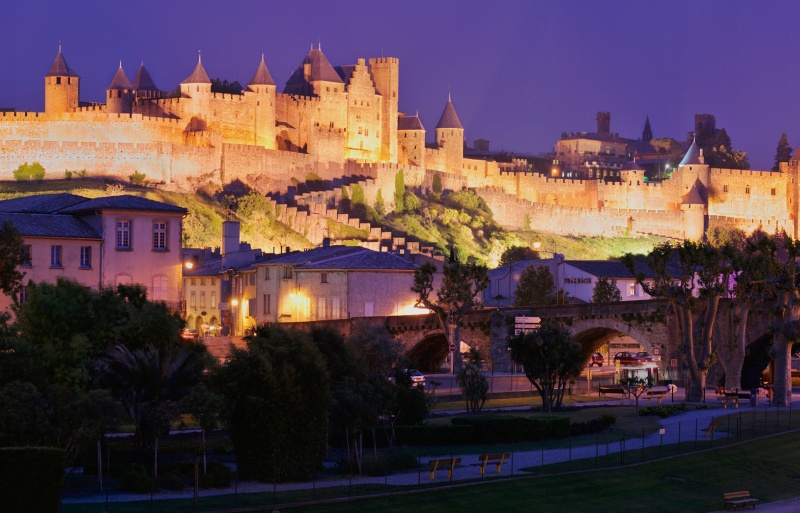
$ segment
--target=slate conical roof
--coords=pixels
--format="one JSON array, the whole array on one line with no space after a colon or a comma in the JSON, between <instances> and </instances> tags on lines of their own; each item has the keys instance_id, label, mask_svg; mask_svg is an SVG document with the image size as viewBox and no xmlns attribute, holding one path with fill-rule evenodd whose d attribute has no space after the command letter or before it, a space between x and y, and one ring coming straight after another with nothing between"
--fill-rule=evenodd
<instances>
[{"instance_id":1,"label":"slate conical roof","mask_svg":"<svg viewBox=\"0 0 800 513\"><path fill-rule=\"evenodd\" d=\"M145 91L146 90L158 91L158 89L150 75L142 63L133 81L132 85L132 89L137 90Z\"/></svg>"},{"instance_id":2,"label":"slate conical roof","mask_svg":"<svg viewBox=\"0 0 800 513\"><path fill-rule=\"evenodd\" d=\"M111 90L132 90L132 85L125 73L120 62L120 65L108 89Z\"/></svg>"},{"instance_id":3,"label":"slate conical roof","mask_svg":"<svg viewBox=\"0 0 800 513\"><path fill-rule=\"evenodd\" d=\"M437 124L436 129L463 129L450 97L448 97L448 101L438 123Z\"/></svg>"},{"instance_id":4,"label":"slate conical roof","mask_svg":"<svg viewBox=\"0 0 800 513\"><path fill-rule=\"evenodd\" d=\"M417 114L413 116L398 116L398 130L425 130Z\"/></svg>"},{"instance_id":5,"label":"slate conical roof","mask_svg":"<svg viewBox=\"0 0 800 513\"><path fill-rule=\"evenodd\" d=\"M63 76L78 77L78 75L72 70L68 66L59 46L59 50L57 55L49 71L45 76Z\"/></svg>"},{"instance_id":6,"label":"slate conical roof","mask_svg":"<svg viewBox=\"0 0 800 513\"><path fill-rule=\"evenodd\" d=\"M198 62L194 70L191 75L181 82L183 84L199 84L197 83L209 84L211 83L205 70L202 64L200 57L198 57Z\"/></svg>"},{"instance_id":7,"label":"slate conical roof","mask_svg":"<svg viewBox=\"0 0 800 513\"><path fill-rule=\"evenodd\" d=\"M690 191L683 197L682 204L691 205L706 204L708 196L707 189L699 179L697 178Z\"/></svg>"},{"instance_id":8,"label":"slate conical roof","mask_svg":"<svg viewBox=\"0 0 800 513\"><path fill-rule=\"evenodd\" d=\"M638 164L635 160L631 160L633 161L626 162L622 168L623 171L644 171L644 169L640 166Z\"/></svg>"},{"instance_id":9,"label":"slate conical roof","mask_svg":"<svg viewBox=\"0 0 800 513\"><path fill-rule=\"evenodd\" d=\"M264 57L262 53L262 58L260 63L253 77L247 85L276 85L265 63Z\"/></svg>"},{"instance_id":10,"label":"slate conical roof","mask_svg":"<svg viewBox=\"0 0 800 513\"><path fill-rule=\"evenodd\" d=\"M315 49L312 48L301 64L287 81L287 85L292 84L297 84L306 82L304 71L305 64L311 64L310 75L307 82L324 81L338 83L343 83L342 79L319 48Z\"/></svg>"},{"instance_id":11,"label":"slate conical roof","mask_svg":"<svg viewBox=\"0 0 800 513\"><path fill-rule=\"evenodd\" d=\"M700 149L696 142L696 139L694 139L690 147L678 166L681 167L687 165L702 165L702 162L700 160Z\"/></svg>"}]
</instances>

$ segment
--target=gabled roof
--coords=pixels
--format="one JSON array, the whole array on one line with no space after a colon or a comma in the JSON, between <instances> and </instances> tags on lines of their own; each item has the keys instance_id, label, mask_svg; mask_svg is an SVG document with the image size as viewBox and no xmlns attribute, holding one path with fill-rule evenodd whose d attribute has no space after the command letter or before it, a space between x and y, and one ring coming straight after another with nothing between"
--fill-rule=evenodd
<instances>
[{"instance_id":1,"label":"gabled roof","mask_svg":"<svg viewBox=\"0 0 800 513\"><path fill-rule=\"evenodd\" d=\"M0 201L0 212L11 213L38 213L42 214L51 213L55 213L63 209L86 201L85 197L75 195L67 193L57 193L55 194L44 194L19 197Z\"/></svg>"},{"instance_id":2,"label":"gabled roof","mask_svg":"<svg viewBox=\"0 0 800 513\"><path fill-rule=\"evenodd\" d=\"M283 91L291 94L299 88L297 87L311 82L322 81L337 83L344 83L341 76L339 75L319 48L315 49L312 48L299 67L295 70L286 83L286 87ZM308 79L306 80L304 68L306 64L310 64L310 73Z\"/></svg>"},{"instance_id":3,"label":"gabled roof","mask_svg":"<svg viewBox=\"0 0 800 513\"><path fill-rule=\"evenodd\" d=\"M79 77L74 71L69 68L59 46L58 53L49 71L45 76L62 76Z\"/></svg>"},{"instance_id":4,"label":"gabled roof","mask_svg":"<svg viewBox=\"0 0 800 513\"><path fill-rule=\"evenodd\" d=\"M425 130L417 114L413 116L398 116L398 130Z\"/></svg>"},{"instance_id":5,"label":"gabled roof","mask_svg":"<svg viewBox=\"0 0 800 513\"><path fill-rule=\"evenodd\" d=\"M700 149L696 142L696 139L693 139L692 144L678 166L681 167L687 165L702 165L702 162L700 160Z\"/></svg>"},{"instance_id":6,"label":"gabled roof","mask_svg":"<svg viewBox=\"0 0 800 513\"><path fill-rule=\"evenodd\" d=\"M158 89L154 83L149 73L146 69L142 63L133 81L132 85L132 89L137 90L149 90L158 91Z\"/></svg>"},{"instance_id":7,"label":"gabled roof","mask_svg":"<svg viewBox=\"0 0 800 513\"><path fill-rule=\"evenodd\" d=\"M191 75L181 82L181 84L196 84L201 83L206 84L206 83L210 84L211 83L206 72L203 67L200 58L198 58L198 62L194 70Z\"/></svg>"},{"instance_id":8,"label":"gabled roof","mask_svg":"<svg viewBox=\"0 0 800 513\"><path fill-rule=\"evenodd\" d=\"M297 266L320 261L334 257L364 251L369 251L364 248L355 246L349 246L337 245L335 246L321 247L308 250L288 253L278 256L269 260L266 264L287 265L293 265Z\"/></svg>"},{"instance_id":9,"label":"gabled roof","mask_svg":"<svg viewBox=\"0 0 800 513\"><path fill-rule=\"evenodd\" d=\"M119 67L108 89L109 90L132 90L132 85L125 73L120 62Z\"/></svg>"},{"instance_id":10,"label":"gabled roof","mask_svg":"<svg viewBox=\"0 0 800 513\"><path fill-rule=\"evenodd\" d=\"M128 195L119 195L89 199L70 207L62 209L59 213L70 214L106 210L116 210L171 213L180 214L186 214L187 210L181 207L136 196Z\"/></svg>"},{"instance_id":11,"label":"gabled roof","mask_svg":"<svg viewBox=\"0 0 800 513\"><path fill-rule=\"evenodd\" d=\"M565 264L597 277L603 277L611 279L633 279L634 275L628 271L620 261L612 260L566 260ZM652 274L648 268L642 265L641 271Z\"/></svg>"},{"instance_id":12,"label":"gabled roof","mask_svg":"<svg viewBox=\"0 0 800 513\"><path fill-rule=\"evenodd\" d=\"M8 213L2 212L0 216L0 224L10 221L23 237L40 237L64 239L88 239L101 240L102 238L97 231L78 218L73 216L54 214Z\"/></svg>"},{"instance_id":13,"label":"gabled roof","mask_svg":"<svg viewBox=\"0 0 800 513\"><path fill-rule=\"evenodd\" d=\"M297 267L297 269L336 269L359 270L381 270L404 271L414 271L417 266L396 255L384 252L378 252L368 249L360 248L364 250L338 255L333 257L304 264Z\"/></svg>"},{"instance_id":14,"label":"gabled roof","mask_svg":"<svg viewBox=\"0 0 800 513\"><path fill-rule=\"evenodd\" d=\"M449 97L448 101L436 127L438 129L463 129L457 114Z\"/></svg>"},{"instance_id":15,"label":"gabled roof","mask_svg":"<svg viewBox=\"0 0 800 513\"><path fill-rule=\"evenodd\" d=\"M276 85L265 63L264 57L262 53L262 58L253 77L248 85Z\"/></svg>"}]
</instances>

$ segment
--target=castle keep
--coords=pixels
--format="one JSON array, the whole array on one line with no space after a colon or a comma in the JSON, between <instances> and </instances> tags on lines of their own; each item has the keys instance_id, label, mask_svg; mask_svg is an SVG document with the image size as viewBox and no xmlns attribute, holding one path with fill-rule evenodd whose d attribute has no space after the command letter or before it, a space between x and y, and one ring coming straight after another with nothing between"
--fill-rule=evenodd
<instances>
[{"instance_id":1,"label":"castle keep","mask_svg":"<svg viewBox=\"0 0 800 513\"><path fill-rule=\"evenodd\" d=\"M50 178L60 178L63 171L126 177L138 171L149 179L180 190L193 190L201 183L227 184L238 179L263 193L285 194L311 176L331 180L357 176L371 205L380 190L391 211L395 175L402 169L406 186L430 189L434 174L439 174L445 189L471 188L486 199L499 222L511 228L531 227L552 232L590 235L653 234L682 239L700 239L708 228L720 226L750 230L760 227L769 232L783 229L797 238L798 156L776 172L708 168L695 144L668 180L646 181L644 170L632 161L615 168L614 176L566 177L535 170L522 159L509 163L464 155L464 129L449 97L430 141L426 141L427 132L417 115L407 115L399 110L399 61L395 57L362 59L351 65L333 66L319 48L312 48L279 91L262 55L248 84L224 93L215 91L200 57L188 77L171 94L160 89L142 64L131 81L120 64L107 89L105 105L80 102L80 79L60 50L44 79L45 112L0 112L0 179L12 179L12 172L23 163L41 162ZM312 213L320 210L312 205L338 199L334 190L327 195L303 198ZM592 146L568 141L580 162L588 162ZM598 116L599 131L610 132L610 114ZM315 230L312 242L326 235Z\"/></svg>"}]
</instances>

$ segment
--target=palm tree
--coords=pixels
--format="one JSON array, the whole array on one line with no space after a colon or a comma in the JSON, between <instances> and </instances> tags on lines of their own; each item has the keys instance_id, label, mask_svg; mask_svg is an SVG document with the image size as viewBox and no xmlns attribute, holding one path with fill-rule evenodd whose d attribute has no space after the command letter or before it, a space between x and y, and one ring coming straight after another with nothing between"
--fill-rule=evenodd
<instances>
[{"instance_id":1,"label":"palm tree","mask_svg":"<svg viewBox=\"0 0 800 513\"><path fill-rule=\"evenodd\" d=\"M118 399L126 409L135 427L134 446L142 450L154 448L154 478L157 478L158 438L168 433L171 422L180 418L177 401L187 394L198 380L204 364L198 353L187 346L177 348L161 348L147 347L131 351L126 345L119 344L112 347L98 362L98 369Z\"/></svg>"}]
</instances>

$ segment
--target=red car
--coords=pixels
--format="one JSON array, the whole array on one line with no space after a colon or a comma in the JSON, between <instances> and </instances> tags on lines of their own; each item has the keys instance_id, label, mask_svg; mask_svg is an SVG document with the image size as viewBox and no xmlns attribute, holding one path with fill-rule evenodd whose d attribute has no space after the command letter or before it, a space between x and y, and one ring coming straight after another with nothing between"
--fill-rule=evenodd
<instances>
[{"instance_id":1,"label":"red car","mask_svg":"<svg viewBox=\"0 0 800 513\"><path fill-rule=\"evenodd\" d=\"M596 365L599 367L602 367L604 363L604 358L602 354L598 352L595 352L591 357L588 366L590 367Z\"/></svg>"}]
</instances>

